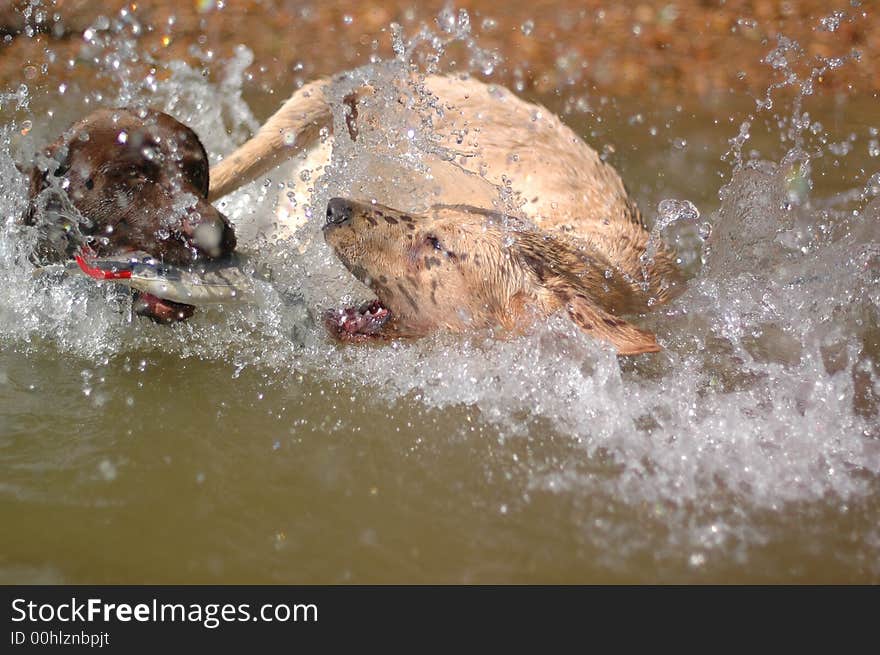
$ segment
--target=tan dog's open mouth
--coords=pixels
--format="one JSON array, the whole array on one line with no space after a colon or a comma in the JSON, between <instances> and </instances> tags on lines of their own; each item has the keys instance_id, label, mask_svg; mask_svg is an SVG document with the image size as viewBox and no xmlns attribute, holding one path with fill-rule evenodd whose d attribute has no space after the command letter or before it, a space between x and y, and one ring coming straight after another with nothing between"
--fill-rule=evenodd
<instances>
[{"instance_id":1,"label":"tan dog's open mouth","mask_svg":"<svg viewBox=\"0 0 880 655\"><path fill-rule=\"evenodd\" d=\"M377 300L365 303L357 308L336 309L328 310L324 316L324 322L331 335L342 341L359 341L378 336L381 330L391 318L391 311Z\"/></svg>"}]
</instances>

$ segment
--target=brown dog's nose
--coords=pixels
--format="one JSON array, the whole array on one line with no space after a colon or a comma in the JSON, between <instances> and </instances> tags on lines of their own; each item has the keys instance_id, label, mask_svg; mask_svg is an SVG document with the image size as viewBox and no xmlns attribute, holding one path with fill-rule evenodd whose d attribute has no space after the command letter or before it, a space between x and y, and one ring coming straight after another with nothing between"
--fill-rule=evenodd
<instances>
[{"instance_id":1,"label":"brown dog's nose","mask_svg":"<svg viewBox=\"0 0 880 655\"><path fill-rule=\"evenodd\" d=\"M352 207L350 202L343 198L333 198L328 201L326 216L327 218L327 224L339 225L349 221L352 217Z\"/></svg>"},{"instance_id":2,"label":"brown dog's nose","mask_svg":"<svg viewBox=\"0 0 880 655\"><path fill-rule=\"evenodd\" d=\"M219 258L232 253L236 246L236 239L234 229L225 216L205 200L200 198L194 206L190 208L190 213L182 220L182 231L189 247L193 248L203 256L213 259Z\"/></svg>"}]
</instances>

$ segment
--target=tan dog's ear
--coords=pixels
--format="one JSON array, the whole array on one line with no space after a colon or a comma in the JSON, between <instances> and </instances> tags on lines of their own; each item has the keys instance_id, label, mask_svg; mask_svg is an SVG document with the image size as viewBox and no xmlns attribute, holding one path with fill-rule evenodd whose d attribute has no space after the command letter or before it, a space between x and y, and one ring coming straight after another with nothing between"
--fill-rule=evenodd
<instances>
[{"instance_id":1,"label":"tan dog's ear","mask_svg":"<svg viewBox=\"0 0 880 655\"><path fill-rule=\"evenodd\" d=\"M640 329L625 320L607 312L578 290L572 296L572 288L561 288L556 294L563 303L571 319L582 329L592 336L608 342L615 346L619 355L635 355L652 352L658 352L663 349L657 344L655 335L648 331ZM553 285L548 285L548 289L553 290Z\"/></svg>"},{"instance_id":2,"label":"tan dog's ear","mask_svg":"<svg viewBox=\"0 0 880 655\"><path fill-rule=\"evenodd\" d=\"M573 321L590 335L611 343L622 356L661 351L654 335L633 325L613 314L608 310L626 311L632 303L632 291L619 275L606 276L606 271L611 271L613 267L597 254L593 255L576 249L564 241L543 233L525 231L517 232L514 241L517 254L525 266L532 271L542 285L566 310Z\"/></svg>"}]
</instances>

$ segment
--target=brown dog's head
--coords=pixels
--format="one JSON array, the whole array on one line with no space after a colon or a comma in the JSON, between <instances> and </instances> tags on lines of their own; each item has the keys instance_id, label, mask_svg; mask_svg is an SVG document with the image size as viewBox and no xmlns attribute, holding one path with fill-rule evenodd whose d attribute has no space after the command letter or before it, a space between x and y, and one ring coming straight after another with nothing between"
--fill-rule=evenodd
<instances>
[{"instance_id":1,"label":"brown dog's head","mask_svg":"<svg viewBox=\"0 0 880 655\"><path fill-rule=\"evenodd\" d=\"M37 258L43 261L57 261L71 258L80 248L87 247L102 256L142 250L170 264L189 265L201 259L219 258L232 252L236 243L233 229L225 217L207 201L209 164L205 150L194 131L162 112L133 109L101 109L70 127L57 141L48 146L31 171L28 212L23 221L38 228ZM192 307L141 295L142 312L160 320L178 320L192 315Z\"/></svg>"},{"instance_id":2,"label":"brown dog's head","mask_svg":"<svg viewBox=\"0 0 880 655\"><path fill-rule=\"evenodd\" d=\"M614 344L621 354L635 354L660 350L653 335L629 324L613 313L630 311L634 304L632 287L598 254L583 249L504 214L467 206L436 206L420 216L377 205L336 198L328 203L325 239L349 271L376 293L379 303L328 315L328 324L339 337L350 340L378 336L420 336L438 329L457 331L490 327L510 330L563 308L584 331Z\"/></svg>"}]
</instances>

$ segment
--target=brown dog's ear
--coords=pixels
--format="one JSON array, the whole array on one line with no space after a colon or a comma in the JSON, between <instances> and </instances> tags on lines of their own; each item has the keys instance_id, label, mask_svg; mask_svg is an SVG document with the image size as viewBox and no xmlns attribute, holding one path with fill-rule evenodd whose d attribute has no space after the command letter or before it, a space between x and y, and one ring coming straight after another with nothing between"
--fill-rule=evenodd
<instances>
[{"instance_id":1,"label":"brown dog's ear","mask_svg":"<svg viewBox=\"0 0 880 655\"><path fill-rule=\"evenodd\" d=\"M49 174L58 177L63 176L69 168L69 150L62 142L58 141L49 146L46 150L37 156L38 162L31 166L29 170L18 169L29 176L28 205L22 222L27 225L33 225L38 217L38 201L44 203L49 202L45 199L39 199L40 194L49 186L48 178Z\"/></svg>"},{"instance_id":2,"label":"brown dog's ear","mask_svg":"<svg viewBox=\"0 0 880 655\"><path fill-rule=\"evenodd\" d=\"M543 233L524 231L515 233L514 248L522 263L531 270L545 290L566 310L573 321L588 334L611 343L621 355L634 355L662 350L652 333L642 330L613 314L612 311L629 312L634 304L633 291L622 277L613 273L613 267L598 254L578 250L563 240Z\"/></svg>"},{"instance_id":3,"label":"brown dog's ear","mask_svg":"<svg viewBox=\"0 0 880 655\"><path fill-rule=\"evenodd\" d=\"M28 176L29 180L28 202L24 215L21 220L24 225L34 225L36 216L36 204L38 196L45 186L45 175L36 165L27 170L21 170L22 173Z\"/></svg>"}]
</instances>

